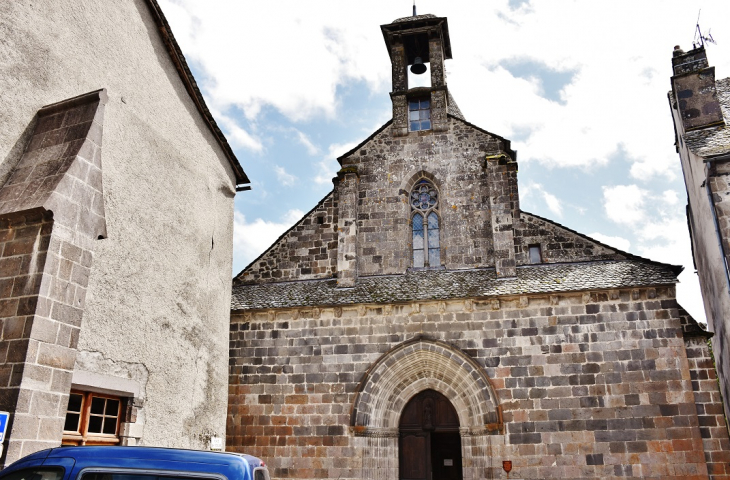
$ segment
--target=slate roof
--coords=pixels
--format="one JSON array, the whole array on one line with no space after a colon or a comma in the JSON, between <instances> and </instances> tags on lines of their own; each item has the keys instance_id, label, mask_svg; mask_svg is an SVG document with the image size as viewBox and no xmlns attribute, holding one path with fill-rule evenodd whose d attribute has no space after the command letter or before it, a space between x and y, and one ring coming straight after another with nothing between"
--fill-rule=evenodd
<instances>
[{"instance_id":1,"label":"slate roof","mask_svg":"<svg viewBox=\"0 0 730 480\"><path fill-rule=\"evenodd\" d=\"M448 92L448 114L460 119L461 120L466 121L461 111L455 101L449 90Z\"/></svg>"},{"instance_id":2,"label":"slate roof","mask_svg":"<svg viewBox=\"0 0 730 480\"><path fill-rule=\"evenodd\" d=\"M416 271L400 275L360 277L355 287L338 289L335 279L316 280L250 285L234 285L232 297L232 310L277 308L332 305L394 303L417 301L488 297L507 295L545 293L668 285L675 284L677 280L671 265L635 260L532 265L517 268L517 278L497 279L495 268L449 271L444 270Z\"/></svg>"},{"instance_id":3,"label":"slate roof","mask_svg":"<svg viewBox=\"0 0 730 480\"><path fill-rule=\"evenodd\" d=\"M730 153L730 78L715 81L717 93L724 119L725 119L725 125L699 129L685 133L684 140L688 147L693 153L706 158Z\"/></svg>"}]
</instances>

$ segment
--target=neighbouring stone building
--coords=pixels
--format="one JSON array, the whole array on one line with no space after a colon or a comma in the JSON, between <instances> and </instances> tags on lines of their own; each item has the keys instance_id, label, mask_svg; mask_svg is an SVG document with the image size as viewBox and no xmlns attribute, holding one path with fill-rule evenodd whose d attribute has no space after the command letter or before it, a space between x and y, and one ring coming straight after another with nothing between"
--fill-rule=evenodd
<instances>
[{"instance_id":1,"label":"neighbouring stone building","mask_svg":"<svg viewBox=\"0 0 730 480\"><path fill-rule=\"evenodd\" d=\"M714 334L712 343L726 411L730 410L730 271L728 264L730 253L730 189L728 182L730 171L730 126L726 123L730 117L730 78L715 81L715 68L709 66L704 45L685 53L680 47L675 47L672 63L674 75L671 80L672 88L668 95L675 128L675 145L681 161L688 198L687 214L695 265L698 273L709 327Z\"/></svg>"},{"instance_id":2,"label":"neighbouring stone building","mask_svg":"<svg viewBox=\"0 0 730 480\"><path fill-rule=\"evenodd\" d=\"M249 180L211 116L156 1L27 0L0 2L0 263L0 410L12 413L1 465L34 451L63 443L149 445L207 448L210 437L225 435L233 200L237 187Z\"/></svg>"},{"instance_id":3,"label":"neighbouring stone building","mask_svg":"<svg viewBox=\"0 0 730 480\"><path fill-rule=\"evenodd\" d=\"M452 56L447 18L424 15L399 19L381 27L391 60L393 119L340 159L341 168L334 180L334 190L234 279L230 339L230 377L227 434L228 448L265 457L275 478L324 479L468 479L507 478L543 478L730 479L730 448L719 391L707 342L709 335L675 301L675 286L681 267L663 264L617 250L563 226L519 209L516 155L508 140L466 122L448 90L443 63ZM430 63L430 87L409 88L407 69L421 71Z\"/></svg>"}]
</instances>

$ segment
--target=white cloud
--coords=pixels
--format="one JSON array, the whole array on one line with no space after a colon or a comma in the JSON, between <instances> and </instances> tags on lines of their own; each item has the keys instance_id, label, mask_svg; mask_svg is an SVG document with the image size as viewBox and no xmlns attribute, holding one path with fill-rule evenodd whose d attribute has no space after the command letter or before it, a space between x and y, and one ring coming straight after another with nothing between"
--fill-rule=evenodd
<instances>
[{"instance_id":1,"label":"white cloud","mask_svg":"<svg viewBox=\"0 0 730 480\"><path fill-rule=\"evenodd\" d=\"M469 121L508 138L527 127L532 134L515 144L522 161L539 161L550 165L591 167L608 163L621 148L628 155L631 176L639 181L655 177L674 178L677 164L666 92L669 88L672 47L679 42L689 49L688 20L696 18L696 4L679 0L645 0L639 7L632 1L555 2L550 0L533 0L513 10L507 0L488 2L419 3L419 11L448 16L455 60L448 61L449 87ZM380 95L389 92L390 66L378 25L409 14L408 5L386 0L371 0L366 8L335 1L299 2L288 0L255 3L230 0L160 0L187 58L205 74L198 79L209 102L223 111L235 105L250 119L256 119L266 107L272 107L293 121L304 121L316 116L336 117L344 86L362 81ZM545 97L546 82L538 73L518 78L500 65L515 59L528 60L552 72L577 72L559 89L560 103ZM702 22L709 27L714 20L730 17L730 1L708 0L702 4ZM710 47L711 62L719 73L730 71L730 43L716 34L719 43ZM255 138L233 129L229 129L243 147L259 149ZM632 34L616 34L615 25Z\"/></svg>"},{"instance_id":2,"label":"white cloud","mask_svg":"<svg viewBox=\"0 0 730 480\"><path fill-rule=\"evenodd\" d=\"M549 210L558 217L562 217L563 212L561 203L556 196L546 191L541 184L533 182L527 182L521 189L521 196L523 200L529 198L533 195L540 197L542 201L544 201Z\"/></svg>"},{"instance_id":3,"label":"white cloud","mask_svg":"<svg viewBox=\"0 0 730 480\"><path fill-rule=\"evenodd\" d=\"M210 109L219 125L233 148L244 148L255 152L259 152L263 151L263 145L260 140L249 133L245 130L232 118L215 109Z\"/></svg>"},{"instance_id":4,"label":"white cloud","mask_svg":"<svg viewBox=\"0 0 730 480\"><path fill-rule=\"evenodd\" d=\"M286 171L283 167L276 165L275 164L274 169L278 180L282 185L289 186L294 185L297 179L295 176L288 173Z\"/></svg>"},{"instance_id":5,"label":"white cloud","mask_svg":"<svg viewBox=\"0 0 730 480\"><path fill-rule=\"evenodd\" d=\"M667 190L662 193L662 200L668 205L677 205L679 202L679 198L677 192L673 190Z\"/></svg>"},{"instance_id":6,"label":"white cloud","mask_svg":"<svg viewBox=\"0 0 730 480\"><path fill-rule=\"evenodd\" d=\"M242 2L234 0L210 2L206 0L162 0L162 9L176 12L169 20L186 56L207 74L202 86L215 105L236 105L250 119L256 118L267 105L273 107L290 119L301 121L316 115L334 116L338 102L335 95L338 87L349 81L364 81L376 88L390 78L390 69L382 55L382 35L377 27L383 20L378 8L359 8L356 21L338 2Z\"/></svg>"},{"instance_id":7,"label":"white cloud","mask_svg":"<svg viewBox=\"0 0 730 480\"><path fill-rule=\"evenodd\" d=\"M315 145L312 142L307 135L300 131L296 130L297 140L300 144L304 146L307 151L309 155L316 155L320 153L320 149Z\"/></svg>"},{"instance_id":8,"label":"white cloud","mask_svg":"<svg viewBox=\"0 0 730 480\"><path fill-rule=\"evenodd\" d=\"M361 142L349 142L351 143L339 144L331 144L328 148L328 152L326 156L319 161L317 165L319 170L314 179L317 184L330 184L332 180L336 175L340 167L336 159L340 156L346 153L358 145Z\"/></svg>"},{"instance_id":9,"label":"white cloud","mask_svg":"<svg viewBox=\"0 0 730 480\"><path fill-rule=\"evenodd\" d=\"M611 187L603 186L604 205L605 211L609 218L615 222L620 224L633 225L645 218L644 204L647 192L634 185L620 185Z\"/></svg>"},{"instance_id":10,"label":"white cloud","mask_svg":"<svg viewBox=\"0 0 730 480\"><path fill-rule=\"evenodd\" d=\"M619 249L623 251L629 251L631 246L631 242L627 239L623 238L619 236L612 236L606 235L596 232L587 235L592 238L598 241L605 244Z\"/></svg>"},{"instance_id":11,"label":"white cloud","mask_svg":"<svg viewBox=\"0 0 730 480\"><path fill-rule=\"evenodd\" d=\"M305 214L300 210L294 209L289 211L285 214L280 222L274 222L268 221L258 218L250 222L246 218L243 214L238 211L234 212L234 235L233 239L234 255L245 265L251 262L262 253L280 236Z\"/></svg>"}]
</instances>

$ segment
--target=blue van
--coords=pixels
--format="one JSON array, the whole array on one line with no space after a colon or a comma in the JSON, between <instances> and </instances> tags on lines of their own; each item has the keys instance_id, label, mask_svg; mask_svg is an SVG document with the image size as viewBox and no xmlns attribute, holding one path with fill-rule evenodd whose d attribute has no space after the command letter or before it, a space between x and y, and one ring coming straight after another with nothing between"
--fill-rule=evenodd
<instances>
[{"instance_id":1,"label":"blue van","mask_svg":"<svg viewBox=\"0 0 730 480\"><path fill-rule=\"evenodd\" d=\"M94 446L82 446L80 447L61 447L36 452L15 462L0 472L0 480L270 480L268 469L263 461L253 456L232 453L144 447Z\"/></svg>"}]
</instances>

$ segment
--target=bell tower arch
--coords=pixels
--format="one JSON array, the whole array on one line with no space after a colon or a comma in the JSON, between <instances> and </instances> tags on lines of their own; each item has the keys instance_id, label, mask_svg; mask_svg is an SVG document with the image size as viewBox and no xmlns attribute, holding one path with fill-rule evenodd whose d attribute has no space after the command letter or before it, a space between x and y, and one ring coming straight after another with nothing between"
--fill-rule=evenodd
<instances>
[{"instance_id":1,"label":"bell tower arch","mask_svg":"<svg viewBox=\"0 0 730 480\"><path fill-rule=\"evenodd\" d=\"M392 88L391 97L393 104L393 135L404 136L414 131L428 131L439 132L447 130L448 94L444 64L444 60L452 58L447 18L427 14L401 18L380 27L391 59L392 69ZM430 65L431 86L411 88L408 84L408 70L417 75L426 73L425 63ZM430 122L424 122L426 115L429 115ZM420 120L417 126L411 120ZM428 113L423 112L428 109Z\"/></svg>"}]
</instances>

